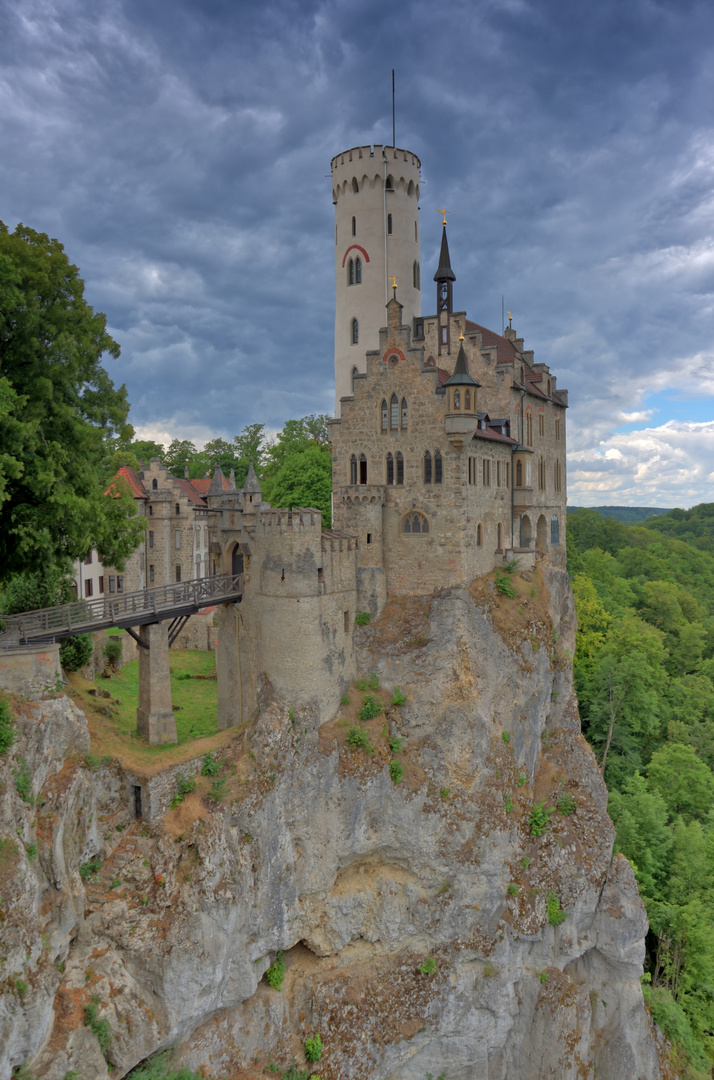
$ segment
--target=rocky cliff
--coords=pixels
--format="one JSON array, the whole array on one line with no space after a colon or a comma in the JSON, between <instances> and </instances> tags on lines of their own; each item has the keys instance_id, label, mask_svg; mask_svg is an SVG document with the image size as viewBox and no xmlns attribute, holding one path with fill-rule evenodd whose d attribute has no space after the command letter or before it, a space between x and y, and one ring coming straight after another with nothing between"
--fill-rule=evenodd
<instances>
[{"instance_id":1,"label":"rocky cliff","mask_svg":"<svg viewBox=\"0 0 714 1080\"><path fill-rule=\"evenodd\" d=\"M319 1033L325 1050L316 1068L323 1080L417 1080L445 1074L449 1080L579 1078L656 1080L663 1075L640 989L646 920L629 864L612 854L613 836L603 783L580 731L571 678L575 615L564 569L546 567L512 580L517 596L503 597L488 578L425 598L391 602L380 622L358 631L360 666L367 682L353 688L336 719L318 729L309 711L272 699L267 681L259 716L222 751L220 783L208 777L172 811L149 824L135 821L131 786L117 762L87 768L88 735L84 716L67 697L19 705L17 743L1 762L0 883L2 933L0 1001L0 1079L25 1064L30 1075L60 1080L73 1069L85 1080L121 1076L158 1049L172 1046L174 1059L211 1077L258 1078L267 1064L305 1068L304 1039ZM384 709L363 726L372 750L347 743L366 692ZM284 951L285 979L279 992L262 977L280 949ZM393 704L395 685L407 695L403 705ZM16 781L31 776L31 792Z\"/></svg>"}]
</instances>

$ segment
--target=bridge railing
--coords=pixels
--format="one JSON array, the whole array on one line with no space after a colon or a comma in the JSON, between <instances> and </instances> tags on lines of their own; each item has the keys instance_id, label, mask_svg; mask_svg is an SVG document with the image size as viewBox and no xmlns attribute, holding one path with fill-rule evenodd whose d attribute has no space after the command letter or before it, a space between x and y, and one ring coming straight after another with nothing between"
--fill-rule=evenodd
<instances>
[{"instance_id":1,"label":"bridge railing","mask_svg":"<svg viewBox=\"0 0 714 1080\"><path fill-rule=\"evenodd\" d=\"M106 594L96 598L80 600L50 608L14 614L0 619L5 624L0 636L0 647L29 641L97 630L119 625L138 625L152 621L151 616L184 610L188 612L243 595L243 574L199 578L129 593Z\"/></svg>"}]
</instances>

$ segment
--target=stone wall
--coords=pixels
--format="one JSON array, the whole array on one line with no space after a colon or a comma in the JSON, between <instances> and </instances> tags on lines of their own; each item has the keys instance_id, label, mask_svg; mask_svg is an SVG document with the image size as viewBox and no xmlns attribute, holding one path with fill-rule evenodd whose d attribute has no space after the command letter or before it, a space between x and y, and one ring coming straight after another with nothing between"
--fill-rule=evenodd
<instances>
[{"instance_id":1,"label":"stone wall","mask_svg":"<svg viewBox=\"0 0 714 1080\"><path fill-rule=\"evenodd\" d=\"M8 693L18 694L30 698L40 696L49 690L54 691L58 680L63 678L59 657L59 643L12 650L0 650L0 689Z\"/></svg>"}]
</instances>

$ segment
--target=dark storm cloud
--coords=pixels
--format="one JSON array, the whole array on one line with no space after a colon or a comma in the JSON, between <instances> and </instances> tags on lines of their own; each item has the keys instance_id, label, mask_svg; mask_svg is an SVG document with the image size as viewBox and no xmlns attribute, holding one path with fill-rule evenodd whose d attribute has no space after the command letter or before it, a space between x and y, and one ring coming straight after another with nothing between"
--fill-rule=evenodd
<instances>
[{"instance_id":1,"label":"dark storm cloud","mask_svg":"<svg viewBox=\"0 0 714 1080\"><path fill-rule=\"evenodd\" d=\"M85 277L90 302L106 312L123 357L108 364L115 380L127 382L135 426L181 437L229 436L256 419L278 427L286 417L331 408L334 294L329 158L349 146L391 140L390 68L397 69L397 142L419 153L423 164L422 266L435 264L439 234L436 206L448 206L457 303L478 321L499 329L502 293L519 332L571 390L570 441L574 453L595 467L617 417L641 408L648 394L674 385L711 403L714 139L709 113L714 87L712 8L704 3L602 2L588 6L556 0L457 0L449 4L317 3L119 2L29 0L0 13L0 217L12 226L19 220L60 238ZM631 462L647 440L634 441L627 454L611 453L607 471L637 480ZM432 309L430 274L424 272L423 310Z\"/></svg>"}]
</instances>

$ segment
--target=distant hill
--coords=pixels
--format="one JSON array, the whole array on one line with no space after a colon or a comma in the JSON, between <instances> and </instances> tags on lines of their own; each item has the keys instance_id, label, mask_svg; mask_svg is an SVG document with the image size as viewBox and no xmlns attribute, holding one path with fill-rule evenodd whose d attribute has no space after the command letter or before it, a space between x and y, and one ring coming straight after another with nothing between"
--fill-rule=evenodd
<instances>
[{"instance_id":1,"label":"distant hill","mask_svg":"<svg viewBox=\"0 0 714 1080\"><path fill-rule=\"evenodd\" d=\"M619 506L597 506L588 508L596 511L602 515L628 524L640 523L655 516L673 513L692 513L683 511L674 511L668 508ZM568 514L582 508L574 506L568 506Z\"/></svg>"},{"instance_id":2,"label":"distant hill","mask_svg":"<svg viewBox=\"0 0 714 1080\"><path fill-rule=\"evenodd\" d=\"M665 535L685 542L700 550L714 552L714 503L702 503L689 510L674 509L660 514L645 523L648 528L659 532Z\"/></svg>"}]
</instances>

